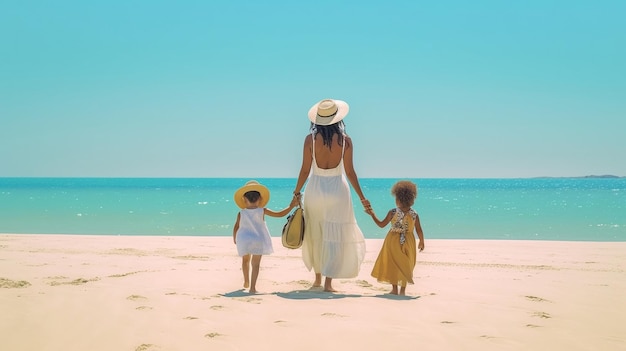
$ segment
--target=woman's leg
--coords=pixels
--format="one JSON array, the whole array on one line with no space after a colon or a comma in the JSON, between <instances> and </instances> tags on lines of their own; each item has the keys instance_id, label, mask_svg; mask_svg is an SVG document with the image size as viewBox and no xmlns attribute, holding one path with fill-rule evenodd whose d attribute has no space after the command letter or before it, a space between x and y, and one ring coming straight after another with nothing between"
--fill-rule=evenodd
<instances>
[{"instance_id":1,"label":"woman's leg","mask_svg":"<svg viewBox=\"0 0 626 351\"><path fill-rule=\"evenodd\" d=\"M256 284L259 272L262 255L252 255L251 265L252 267L251 279L251 283L249 292L252 293L256 293Z\"/></svg>"},{"instance_id":2,"label":"woman's leg","mask_svg":"<svg viewBox=\"0 0 626 351\"><path fill-rule=\"evenodd\" d=\"M250 254L242 256L242 270L244 278L244 288L248 288L250 284L249 277L250 258Z\"/></svg>"},{"instance_id":3,"label":"woman's leg","mask_svg":"<svg viewBox=\"0 0 626 351\"><path fill-rule=\"evenodd\" d=\"M324 291L329 292L336 292L336 290L332 288L332 279L334 278L326 277L325 280L324 287Z\"/></svg>"},{"instance_id":4,"label":"woman's leg","mask_svg":"<svg viewBox=\"0 0 626 351\"><path fill-rule=\"evenodd\" d=\"M321 273L315 273L315 280L313 284L313 287L321 287Z\"/></svg>"}]
</instances>

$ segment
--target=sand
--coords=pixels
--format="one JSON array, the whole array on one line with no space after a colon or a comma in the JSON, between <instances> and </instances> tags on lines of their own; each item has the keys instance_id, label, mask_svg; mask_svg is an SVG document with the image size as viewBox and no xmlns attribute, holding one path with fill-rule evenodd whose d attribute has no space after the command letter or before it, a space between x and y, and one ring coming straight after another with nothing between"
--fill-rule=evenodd
<instances>
[{"instance_id":1,"label":"sand","mask_svg":"<svg viewBox=\"0 0 626 351\"><path fill-rule=\"evenodd\" d=\"M453 240L426 240L426 251L419 254L414 276L416 284L408 286L406 297L389 295L390 285L377 283L369 274L383 240L367 240L367 254L358 277L351 279L337 279L334 285L340 292L332 294L311 288L312 275L303 265L299 251L282 248L279 238L273 238L275 254L263 257L257 288L260 294L250 295L242 288L243 280L236 249L230 237L178 237L23 235L0 234L0 350L108 350L379 350L399 348L410 350L626 350L626 243Z\"/></svg>"}]
</instances>

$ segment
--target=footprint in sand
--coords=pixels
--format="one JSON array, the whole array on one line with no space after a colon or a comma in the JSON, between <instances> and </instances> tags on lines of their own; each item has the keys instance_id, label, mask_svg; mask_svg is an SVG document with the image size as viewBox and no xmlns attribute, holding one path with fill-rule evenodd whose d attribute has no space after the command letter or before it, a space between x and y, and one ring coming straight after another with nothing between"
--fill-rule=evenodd
<instances>
[{"instance_id":1,"label":"footprint in sand","mask_svg":"<svg viewBox=\"0 0 626 351\"><path fill-rule=\"evenodd\" d=\"M147 256L148 252L132 248L115 248L117 249L113 249L105 253L112 254L124 255L143 256Z\"/></svg>"},{"instance_id":2,"label":"footprint in sand","mask_svg":"<svg viewBox=\"0 0 626 351\"><path fill-rule=\"evenodd\" d=\"M311 282L310 282L306 280L300 280L296 281L292 281L291 283L297 284L306 287L310 287L312 286Z\"/></svg>"},{"instance_id":3,"label":"footprint in sand","mask_svg":"<svg viewBox=\"0 0 626 351\"><path fill-rule=\"evenodd\" d=\"M138 310L152 310L153 308L149 306L139 306L134 309Z\"/></svg>"},{"instance_id":4,"label":"footprint in sand","mask_svg":"<svg viewBox=\"0 0 626 351\"><path fill-rule=\"evenodd\" d=\"M212 332L207 334L206 333L205 338L211 338L209 339L215 338L223 335L221 334L216 332Z\"/></svg>"},{"instance_id":5,"label":"footprint in sand","mask_svg":"<svg viewBox=\"0 0 626 351\"><path fill-rule=\"evenodd\" d=\"M347 317L347 316L334 313L324 313L320 316L329 317L343 318Z\"/></svg>"},{"instance_id":6,"label":"footprint in sand","mask_svg":"<svg viewBox=\"0 0 626 351\"><path fill-rule=\"evenodd\" d=\"M363 287L370 288L374 286L365 280L357 280L356 279L355 284L361 287Z\"/></svg>"},{"instance_id":7,"label":"footprint in sand","mask_svg":"<svg viewBox=\"0 0 626 351\"><path fill-rule=\"evenodd\" d=\"M171 258L175 259L186 260L195 260L206 261L210 260L210 257L206 256L205 256L185 255L183 256L172 256Z\"/></svg>"},{"instance_id":8,"label":"footprint in sand","mask_svg":"<svg viewBox=\"0 0 626 351\"><path fill-rule=\"evenodd\" d=\"M212 310L221 310L225 307L221 305L214 305L209 308Z\"/></svg>"},{"instance_id":9,"label":"footprint in sand","mask_svg":"<svg viewBox=\"0 0 626 351\"><path fill-rule=\"evenodd\" d=\"M262 299L253 297L236 297L238 298L233 298L236 300L250 303L259 304L261 303Z\"/></svg>"},{"instance_id":10,"label":"footprint in sand","mask_svg":"<svg viewBox=\"0 0 626 351\"><path fill-rule=\"evenodd\" d=\"M27 287L31 285L28 281L16 281L4 278L0 278L0 288L23 288Z\"/></svg>"},{"instance_id":11,"label":"footprint in sand","mask_svg":"<svg viewBox=\"0 0 626 351\"><path fill-rule=\"evenodd\" d=\"M114 278L119 278L144 272L148 272L146 271L136 271L134 272L130 272L118 274L110 275L107 277Z\"/></svg>"},{"instance_id":12,"label":"footprint in sand","mask_svg":"<svg viewBox=\"0 0 626 351\"><path fill-rule=\"evenodd\" d=\"M134 350L137 351L149 351L147 350L154 351L161 350L161 348L156 345L152 344L141 344Z\"/></svg>"},{"instance_id":13,"label":"footprint in sand","mask_svg":"<svg viewBox=\"0 0 626 351\"><path fill-rule=\"evenodd\" d=\"M193 320L198 319L198 317L188 316L182 319L189 320Z\"/></svg>"},{"instance_id":14,"label":"footprint in sand","mask_svg":"<svg viewBox=\"0 0 626 351\"><path fill-rule=\"evenodd\" d=\"M548 313L542 312L534 312L532 315L532 316L537 317L544 319L547 319L552 318Z\"/></svg>"},{"instance_id":15,"label":"footprint in sand","mask_svg":"<svg viewBox=\"0 0 626 351\"><path fill-rule=\"evenodd\" d=\"M533 296L528 296L529 295L525 296L525 298L531 301L538 302L550 302L550 301L539 297Z\"/></svg>"},{"instance_id":16,"label":"footprint in sand","mask_svg":"<svg viewBox=\"0 0 626 351\"><path fill-rule=\"evenodd\" d=\"M146 297L139 295L131 295L126 298L128 300L136 301L139 300L143 300L147 299Z\"/></svg>"},{"instance_id":17,"label":"footprint in sand","mask_svg":"<svg viewBox=\"0 0 626 351\"><path fill-rule=\"evenodd\" d=\"M89 279L81 278L80 278L70 281L61 282L57 281L53 281L48 284L52 286L67 285L82 285L91 282L100 280L101 279L97 277Z\"/></svg>"}]
</instances>

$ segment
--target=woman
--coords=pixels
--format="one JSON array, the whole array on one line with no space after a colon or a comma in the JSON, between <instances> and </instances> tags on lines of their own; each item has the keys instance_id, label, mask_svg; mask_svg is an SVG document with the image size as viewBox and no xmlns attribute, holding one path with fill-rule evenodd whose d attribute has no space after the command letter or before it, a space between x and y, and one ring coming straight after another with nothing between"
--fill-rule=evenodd
<instances>
[{"instance_id":1,"label":"woman","mask_svg":"<svg viewBox=\"0 0 626 351\"><path fill-rule=\"evenodd\" d=\"M325 278L323 291L334 292L332 278L352 278L357 276L365 254L365 243L363 235L356 222L353 209L350 190L346 177L359 197L365 209L371 208L369 202L363 195L353 164L353 142L345 132L343 118L348 114L349 106L345 101L328 99L315 104L309 111L308 115L311 122L311 133L305 137L302 164L293 196L300 196L300 190L308 179L304 197L305 234L302 249L303 261L309 270L313 269L315 273L314 287L320 287L322 274Z\"/></svg>"}]
</instances>

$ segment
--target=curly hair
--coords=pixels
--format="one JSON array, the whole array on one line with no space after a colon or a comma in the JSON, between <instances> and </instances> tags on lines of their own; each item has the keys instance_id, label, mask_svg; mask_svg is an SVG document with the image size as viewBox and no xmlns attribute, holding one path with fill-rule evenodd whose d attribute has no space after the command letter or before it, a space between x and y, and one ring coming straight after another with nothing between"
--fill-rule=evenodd
<instances>
[{"instance_id":1,"label":"curly hair","mask_svg":"<svg viewBox=\"0 0 626 351\"><path fill-rule=\"evenodd\" d=\"M310 128L311 132L315 135L319 133L322 137L324 145L329 147L329 149L332 148L332 143L333 135L336 134L338 135L338 141L339 145L343 145L344 136L345 132L345 125L343 121L338 122L330 125L318 125L312 122Z\"/></svg>"},{"instance_id":2,"label":"curly hair","mask_svg":"<svg viewBox=\"0 0 626 351\"><path fill-rule=\"evenodd\" d=\"M413 182L406 180L396 182L391 189L392 196L393 194L397 200L401 205L409 207L413 205L415 200L417 196L417 185Z\"/></svg>"}]
</instances>

